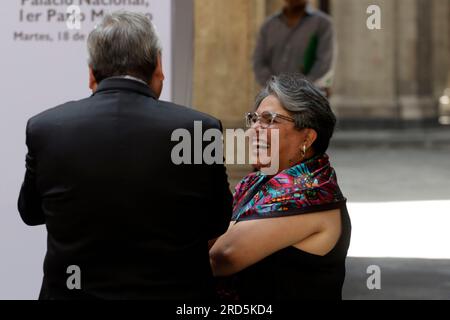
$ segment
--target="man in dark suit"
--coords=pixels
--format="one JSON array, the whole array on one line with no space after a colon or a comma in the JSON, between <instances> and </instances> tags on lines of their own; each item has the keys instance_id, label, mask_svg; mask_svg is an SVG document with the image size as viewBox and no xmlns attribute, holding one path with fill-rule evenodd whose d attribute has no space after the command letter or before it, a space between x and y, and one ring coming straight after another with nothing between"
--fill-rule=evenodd
<instances>
[{"instance_id":1,"label":"man in dark suit","mask_svg":"<svg viewBox=\"0 0 450 320\"><path fill-rule=\"evenodd\" d=\"M231 214L231 198L224 164L174 165L170 154L176 143L171 141L172 133L181 127L194 135L194 121L201 121L203 130L214 129L222 130L220 122L214 118L187 108L158 100L164 78L161 63L161 51L158 38L150 21L143 15L121 11L104 17L103 21L90 35L88 40L91 97L75 102L70 102L44 112L30 119L27 125L27 141L26 174L19 198L19 211L24 222L31 226L46 224L48 232L48 246L44 266L44 276L40 299L148 299L207 300L213 296L213 281L208 252L208 240L215 239L226 230Z\"/></svg>"}]
</instances>

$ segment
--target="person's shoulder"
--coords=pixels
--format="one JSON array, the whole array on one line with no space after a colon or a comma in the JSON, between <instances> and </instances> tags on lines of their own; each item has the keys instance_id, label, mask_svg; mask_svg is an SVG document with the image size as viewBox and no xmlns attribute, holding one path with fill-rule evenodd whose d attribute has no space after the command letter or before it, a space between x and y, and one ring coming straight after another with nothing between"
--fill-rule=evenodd
<instances>
[{"instance_id":1,"label":"person's shoulder","mask_svg":"<svg viewBox=\"0 0 450 320\"><path fill-rule=\"evenodd\" d=\"M204 127L221 129L221 122L216 118L208 114L199 111L189 107L184 106L170 102L159 100L158 103L159 105L170 112L173 120L176 120L187 123L193 123L196 121L201 121L203 126Z\"/></svg>"},{"instance_id":2,"label":"person's shoulder","mask_svg":"<svg viewBox=\"0 0 450 320\"><path fill-rule=\"evenodd\" d=\"M251 186L252 185L254 180L258 179L259 176L257 172L253 172L242 178L242 180L236 185L235 190L235 196L239 196L242 192L246 192Z\"/></svg>"},{"instance_id":3,"label":"person's shoulder","mask_svg":"<svg viewBox=\"0 0 450 320\"><path fill-rule=\"evenodd\" d=\"M278 21L279 20L282 13L281 11L278 11L272 14L267 17L264 23L266 24L274 21Z\"/></svg>"},{"instance_id":4,"label":"person's shoulder","mask_svg":"<svg viewBox=\"0 0 450 320\"><path fill-rule=\"evenodd\" d=\"M261 27L261 30L265 30L270 27L277 24L280 21L281 11L272 14L265 19Z\"/></svg>"},{"instance_id":5,"label":"person's shoulder","mask_svg":"<svg viewBox=\"0 0 450 320\"><path fill-rule=\"evenodd\" d=\"M333 22L333 21L332 17L328 14L322 11L317 9L313 9L312 12L312 16L313 14L314 18L319 20L321 24L328 26L331 26Z\"/></svg>"},{"instance_id":6,"label":"person's shoulder","mask_svg":"<svg viewBox=\"0 0 450 320\"><path fill-rule=\"evenodd\" d=\"M31 117L28 121L28 125L29 129L36 128L44 127L48 125L54 124L56 120L61 119L69 113L75 110L77 106L81 105L87 102L89 98L85 98L77 101L70 101L56 106L45 110Z\"/></svg>"}]
</instances>

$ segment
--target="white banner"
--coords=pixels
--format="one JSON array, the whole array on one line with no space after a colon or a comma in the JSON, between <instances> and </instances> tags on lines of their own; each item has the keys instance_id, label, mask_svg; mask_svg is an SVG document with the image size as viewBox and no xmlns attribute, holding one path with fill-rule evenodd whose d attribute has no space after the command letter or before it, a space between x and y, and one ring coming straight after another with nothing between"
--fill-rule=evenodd
<instances>
[{"instance_id":1,"label":"white banner","mask_svg":"<svg viewBox=\"0 0 450 320\"><path fill-rule=\"evenodd\" d=\"M171 49L172 37L172 1L168 0L7 0L2 2L0 9L0 91L1 95L0 110L0 267L0 299L34 299L38 296L42 275L42 266L46 245L45 231L44 227L36 228L28 228L21 222L16 206L19 189L24 173L26 120L35 114L70 100L78 100L89 96L86 40L89 33L106 12L123 9L147 14L155 24L163 45L163 56L164 70L166 77L162 99L171 100L172 90ZM77 6L80 10L78 16L76 11L66 11L71 4Z\"/></svg>"}]
</instances>

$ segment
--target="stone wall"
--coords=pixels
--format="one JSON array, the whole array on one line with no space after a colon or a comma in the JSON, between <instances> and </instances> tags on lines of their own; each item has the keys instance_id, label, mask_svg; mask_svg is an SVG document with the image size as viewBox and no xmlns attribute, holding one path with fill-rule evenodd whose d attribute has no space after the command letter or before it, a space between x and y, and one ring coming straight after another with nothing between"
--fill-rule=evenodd
<instances>
[{"instance_id":1,"label":"stone wall","mask_svg":"<svg viewBox=\"0 0 450 320\"><path fill-rule=\"evenodd\" d=\"M437 114L437 100L446 84L449 67L449 32L448 23L450 0L332 0L332 14L335 21L339 46L339 55L336 72L335 91L332 103L341 118L356 118L408 120L416 121L435 118ZM368 30L365 26L367 16L365 11L369 4L378 4L382 9L382 30Z\"/></svg>"},{"instance_id":2,"label":"stone wall","mask_svg":"<svg viewBox=\"0 0 450 320\"><path fill-rule=\"evenodd\" d=\"M331 14L335 23L339 50L336 68L335 84L333 90L332 106L341 119L390 120L419 120L436 118L437 112L437 100L449 82L450 56L450 0L330 0ZM241 126L243 114L249 109L258 90L251 67L251 59L259 27L267 16L278 10L282 6L283 0L195 0L195 37L194 92L193 105L200 110L214 115L224 121L225 126ZM382 10L382 30L370 30L366 27L367 7L372 4L378 4ZM311 1L315 6L319 1Z\"/></svg>"}]
</instances>

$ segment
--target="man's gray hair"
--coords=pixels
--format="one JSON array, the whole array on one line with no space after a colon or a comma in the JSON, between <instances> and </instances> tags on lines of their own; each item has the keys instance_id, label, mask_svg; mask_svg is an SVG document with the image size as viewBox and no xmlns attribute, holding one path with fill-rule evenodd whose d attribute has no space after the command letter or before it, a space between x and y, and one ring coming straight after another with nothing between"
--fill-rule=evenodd
<instances>
[{"instance_id":1,"label":"man's gray hair","mask_svg":"<svg viewBox=\"0 0 450 320\"><path fill-rule=\"evenodd\" d=\"M312 84L301 74L291 73L293 74L282 74L278 76L273 76L267 83L266 87L262 89L256 99L255 106L256 110L263 100L270 95L275 96L280 102L284 109L290 112L295 120L295 125L298 129L309 128L314 129L318 135L316 140L313 145L314 152L321 154L325 153L328 147L336 125L336 117L331 109L327 98Z\"/></svg>"},{"instance_id":2,"label":"man's gray hair","mask_svg":"<svg viewBox=\"0 0 450 320\"><path fill-rule=\"evenodd\" d=\"M102 21L89 35L87 42L89 57L89 65L92 69L97 83L108 77L117 76L130 75L148 82L156 68L158 56L162 51L160 41L153 25L149 18L143 14L125 11L117 11L117 12L106 14Z\"/></svg>"}]
</instances>

